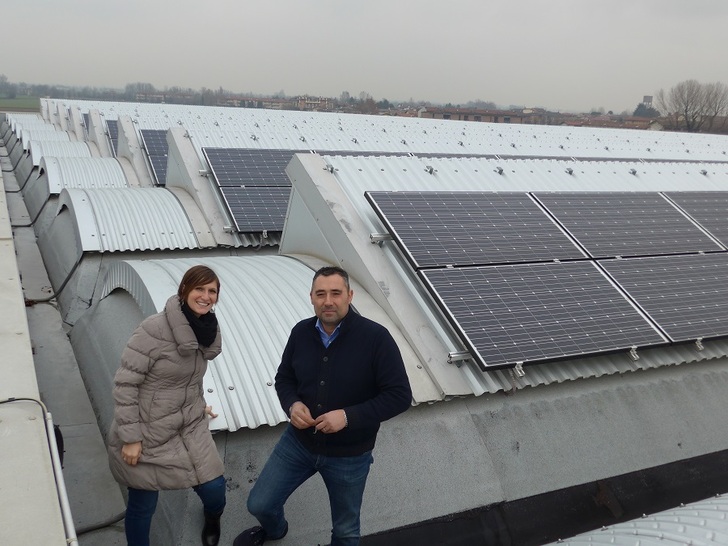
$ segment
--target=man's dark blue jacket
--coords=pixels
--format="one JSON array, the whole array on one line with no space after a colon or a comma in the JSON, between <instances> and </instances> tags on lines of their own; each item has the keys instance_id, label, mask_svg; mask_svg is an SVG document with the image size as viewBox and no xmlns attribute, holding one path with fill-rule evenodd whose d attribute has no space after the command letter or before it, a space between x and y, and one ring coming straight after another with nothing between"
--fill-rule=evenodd
<instances>
[{"instance_id":1,"label":"man's dark blue jacket","mask_svg":"<svg viewBox=\"0 0 728 546\"><path fill-rule=\"evenodd\" d=\"M349 426L336 433L330 434L314 433L314 426L304 430L293 428L300 441L313 453L331 456L356 456L373 449L380 423L403 412L410 406L412 399L411 389L400 352L393 338L385 327L350 310L342 320L339 334L329 346L325 347L315 326L317 318L313 317L299 322L291 331L275 380L275 387L282 407L287 414L292 404L300 400L308 407L314 419L320 415L333 410L345 409Z\"/></svg>"}]
</instances>

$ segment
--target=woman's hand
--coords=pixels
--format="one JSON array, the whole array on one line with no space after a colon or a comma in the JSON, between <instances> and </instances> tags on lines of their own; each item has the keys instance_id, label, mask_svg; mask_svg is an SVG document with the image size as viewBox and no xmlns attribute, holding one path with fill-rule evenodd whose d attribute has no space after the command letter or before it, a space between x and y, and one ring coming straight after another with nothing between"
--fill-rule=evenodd
<instances>
[{"instance_id":1,"label":"woman's hand","mask_svg":"<svg viewBox=\"0 0 728 546\"><path fill-rule=\"evenodd\" d=\"M205 413L209 416L214 419L214 418L218 417L218 414L212 412L212 406L208 405L205 408Z\"/></svg>"},{"instance_id":2,"label":"woman's hand","mask_svg":"<svg viewBox=\"0 0 728 546\"><path fill-rule=\"evenodd\" d=\"M124 444L121 450L122 459L128 464L132 466L136 465L139 459L142 452L142 441L129 444Z\"/></svg>"}]
</instances>

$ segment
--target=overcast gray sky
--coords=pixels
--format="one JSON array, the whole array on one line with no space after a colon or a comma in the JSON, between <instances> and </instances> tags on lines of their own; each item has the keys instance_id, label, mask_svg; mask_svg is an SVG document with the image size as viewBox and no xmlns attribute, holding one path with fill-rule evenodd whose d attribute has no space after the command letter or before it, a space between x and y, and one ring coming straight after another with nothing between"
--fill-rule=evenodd
<instances>
[{"instance_id":1,"label":"overcast gray sky","mask_svg":"<svg viewBox=\"0 0 728 546\"><path fill-rule=\"evenodd\" d=\"M3 49L0 70L12 82L122 87L128 83L149 82L159 89L175 86L271 94L282 90L288 95L308 94L338 97L344 90L357 97L363 90L378 100L424 100L456 104L479 99L506 105L540 106L559 111L602 109L618 112L635 109L642 97L685 80L728 83L728 2L721 0L137 0L5 0L0 12Z\"/></svg>"}]
</instances>

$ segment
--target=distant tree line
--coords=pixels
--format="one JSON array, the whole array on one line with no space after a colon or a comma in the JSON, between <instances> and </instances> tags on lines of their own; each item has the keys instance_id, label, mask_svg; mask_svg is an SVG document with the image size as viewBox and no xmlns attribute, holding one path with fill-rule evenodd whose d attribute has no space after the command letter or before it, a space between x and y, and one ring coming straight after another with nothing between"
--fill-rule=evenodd
<instances>
[{"instance_id":1,"label":"distant tree line","mask_svg":"<svg viewBox=\"0 0 728 546\"><path fill-rule=\"evenodd\" d=\"M691 79L679 83L667 91L660 89L655 95L655 105L663 117L666 129L694 132L724 133L728 131L728 86L720 82L704 84Z\"/></svg>"},{"instance_id":2,"label":"distant tree line","mask_svg":"<svg viewBox=\"0 0 728 546\"><path fill-rule=\"evenodd\" d=\"M667 91L660 89L655 95L654 105L640 103L633 112L634 116L656 118L669 130L696 132L728 133L728 86L720 82L703 84L695 80L687 80L679 83ZM138 101L140 96L157 98L159 102L206 105L219 105L225 97L268 98L272 96L253 93L234 93L220 87L216 90L205 88L198 90L174 86L158 90L150 83L139 82L127 84L124 89L103 88L86 86L80 87L40 84L14 83L9 81L6 75L0 73L0 97L13 99L22 96L95 100L126 101ZM386 99L377 101L368 93L364 91L355 96L344 90L338 98L333 100L336 109L365 114L385 113L394 109L431 107L433 103L411 99L394 104ZM499 109L495 103L478 99L461 105L446 104L445 107L491 110ZM274 94L272 98L287 99L286 93L282 90ZM591 114L604 113L603 108Z\"/></svg>"}]
</instances>

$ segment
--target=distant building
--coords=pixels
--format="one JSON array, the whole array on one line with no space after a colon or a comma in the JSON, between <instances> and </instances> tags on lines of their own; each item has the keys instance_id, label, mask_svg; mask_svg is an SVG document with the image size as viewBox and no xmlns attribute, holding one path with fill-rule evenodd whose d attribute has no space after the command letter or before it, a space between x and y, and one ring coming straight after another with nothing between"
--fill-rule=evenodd
<instances>
[{"instance_id":1,"label":"distant building","mask_svg":"<svg viewBox=\"0 0 728 546\"><path fill-rule=\"evenodd\" d=\"M296 108L293 99L279 98L251 97L231 96L226 96L219 99L217 106L239 107L250 108L261 108L279 110L288 110Z\"/></svg>"},{"instance_id":2,"label":"distant building","mask_svg":"<svg viewBox=\"0 0 728 546\"><path fill-rule=\"evenodd\" d=\"M424 118L450 120L469 121L499 123L508 123L519 124L524 123L524 116L521 112L510 110L493 110L462 108L442 107L426 107L419 110L419 117Z\"/></svg>"},{"instance_id":3,"label":"distant building","mask_svg":"<svg viewBox=\"0 0 728 546\"><path fill-rule=\"evenodd\" d=\"M326 97L311 97L307 95L303 95L298 97L296 100L298 109L305 111L330 111L333 109L334 99Z\"/></svg>"},{"instance_id":4,"label":"distant building","mask_svg":"<svg viewBox=\"0 0 728 546\"><path fill-rule=\"evenodd\" d=\"M135 94L135 101L138 102L164 104L195 104L196 100L196 96L191 93L173 93L159 92L149 93L141 92Z\"/></svg>"}]
</instances>

